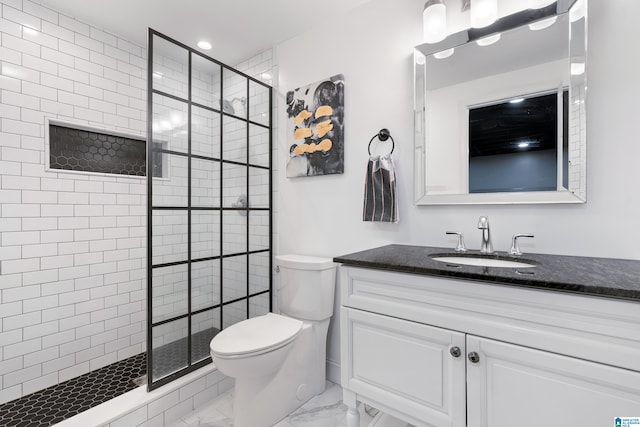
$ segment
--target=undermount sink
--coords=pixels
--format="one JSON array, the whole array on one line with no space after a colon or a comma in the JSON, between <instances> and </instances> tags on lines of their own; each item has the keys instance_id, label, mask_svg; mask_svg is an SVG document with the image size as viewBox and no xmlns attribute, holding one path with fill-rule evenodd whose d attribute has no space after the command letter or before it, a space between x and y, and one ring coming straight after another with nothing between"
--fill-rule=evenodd
<instances>
[{"instance_id":1,"label":"undermount sink","mask_svg":"<svg viewBox=\"0 0 640 427\"><path fill-rule=\"evenodd\" d=\"M487 267L510 268L528 268L535 267L535 264L529 263L524 260L520 260L516 261L508 259L487 256L451 255L434 255L430 257L434 260L445 263L452 264Z\"/></svg>"}]
</instances>

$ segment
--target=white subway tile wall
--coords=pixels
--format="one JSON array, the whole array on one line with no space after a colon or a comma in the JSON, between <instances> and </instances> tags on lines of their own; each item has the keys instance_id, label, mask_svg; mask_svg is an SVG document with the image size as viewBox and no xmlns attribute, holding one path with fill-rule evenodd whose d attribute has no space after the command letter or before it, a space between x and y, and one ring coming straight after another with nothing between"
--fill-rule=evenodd
<instances>
[{"instance_id":1,"label":"white subway tile wall","mask_svg":"<svg viewBox=\"0 0 640 427\"><path fill-rule=\"evenodd\" d=\"M232 301L247 296L247 286L246 282L247 272L247 255L240 255L224 258L222 260L223 276L223 287L222 291L223 302ZM229 324L236 323L227 318L227 305L224 308L224 321Z\"/></svg>"},{"instance_id":2,"label":"white subway tile wall","mask_svg":"<svg viewBox=\"0 0 640 427\"><path fill-rule=\"evenodd\" d=\"M192 60L192 101L205 106L218 109L221 107L220 102L221 67L217 64L212 62L205 58L195 55Z\"/></svg>"},{"instance_id":3,"label":"white subway tile wall","mask_svg":"<svg viewBox=\"0 0 640 427\"><path fill-rule=\"evenodd\" d=\"M274 98L278 92L277 80L272 80L272 76L278 75L273 50L268 50L236 65L234 68L273 86L274 103L269 115L269 92L262 86L249 81L249 119L265 125L271 124L273 136L277 134L277 103ZM274 178L272 183L271 206L273 215L272 244L272 254L278 254L278 226L277 215L279 202L277 180L278 151L274 136L274 143L272 147L272 158L271 171L250 167L249 175L250 191L249 198L250 207L269 207L269 172ZM248 317L254 317L268 313L272 298L274 310L278 310L276 294L278 275L269 270L269 255L265 253L249 254L249 292L252 294L269 289L269 277L273 276L274 295L264 294L249 298L249 310ZM268 248L269 240L269 220L267 211L251 211L248 216L249 226L249 250ZM252 142L249 147L249 163L253 165L269 166L269 131L259 126L249 125L249 135ZM246 316L246 308L240 307L232 312L240 316ZM231 314L228 309L225 316Z\"/></svg>"},{"instance_id":4,"label":"white subway tile wall","mask_svg":"<svg viewBox=\"0 0 640 427\"><path fill-rule=\"evenodd\" d=\"M220 265L221 261L218 259L212 260L202 261L192 264L192 310L195 311L216 305L220 303Z\"/></svg>"},{"instance_id":5,"label":"white subway tile wall","mask_svg":"<svg viewBox=\"0 0 640 427\"><path fill-rule=\"evenodd\" d=\"M45 118L142 136L146 135L146 49L30 0L3 0L0 4L0 292L0 404L146 350L146 180L138 178L48 171L45 160ZM193 143L204 156L220 157L219 148L208 143L220 134L218 115L201 109L194 123ZM178 156L164 156L163 163L164 191L181 205L187 176ZM154 65L159 80L168 82L167 92L183 95L189 78L182 71L179 56ZM175 212L163 212L163 232L153 233L167 250L157 255L167 260L183 247ZM207 291L206 282L220 280L220 261L194 269L194 298L215 302L221 297ZM207 89L220 86L220 73L200 69L202 78L194 74L200 104L220 107L219 95ZM205 228L193 247L204 253L219 246L216 233L220 218L200 218L197 226ZM194 190L203 204L216 203L216 189L202 183L220 176L201 165L194 177L199 182ZM257 77L272 70L272 51L267 51L238 66L240 70ZM155 128L157 141L176 151L186 151L186 135ZM154 95L155 104L167 106L159 120L177 124L185 116L176 115L176 101ZM261 313L268 308L268 296L252 298L250 312ZM251 149L249 155L267 164L267 145ZM197 320L201 328L217 326L218 315ZM240 112L245 89L228 100ZM168 325L174 337L184 337L184 324ZM262 87L251 86L250 100L264 95ZM174 313L185 302L176 299L166 302ZM244 319L245 302L229 310ZM247 268L245 255L244 266L229 264L230 273ZM160 335L154 346L171 339ZM268 133L252 126L268 142ZM181 281L171 281L174 293Z\"/></svg>"},{"instance_id":6,"label":"white subway tile wall","mask_svg":"<svg viewBox=\"0 0 640 427\"><path fill-rule=\"evenodd\" d=\"M186 264L156 268L153 271L153 284L154 294L152 302L153 309L152 316L153 323L188 313L187 312L187 291L188 281Z\"/></svg>"},{"instance_id":7,"label":"white subway tile wall","mask_svg":"<svg viewBox=\"0 0 640 427\"><path fill-rule=\"evenodd\" d=\"M145 194L144 179L47 171L45 163L45 117L141 136L145 134L144 48L125 49L119 38L28 0L15 0L0 2L1 62L0 88L2 119L0 126L0 168L1 188L0 315L2 319L0 376L2 380L0 404L132 355L145 351Z\"/></svg>"}]
</instances>

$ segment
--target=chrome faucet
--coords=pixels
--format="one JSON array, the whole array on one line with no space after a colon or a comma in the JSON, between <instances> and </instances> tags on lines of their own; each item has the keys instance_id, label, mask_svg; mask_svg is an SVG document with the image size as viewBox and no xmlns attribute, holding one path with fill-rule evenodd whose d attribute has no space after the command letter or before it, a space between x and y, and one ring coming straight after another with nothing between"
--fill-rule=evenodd
<instances>
[{"instance_id":1,"label":"chrome faucet","mask_svg":"<svg viewBox=\"0 0 640 427\"><path fill-rule=\"evenodd\" d=\"M493 251L490 239L490 235L489 222L487 216L480 216L478 224L478 229L482 229L482 240L480 252L482 253L489 254L493 253Z\"/></svg>"},{"instance_id":2,"label":"chrome faucet","mask_svg":"<svg viewBox=\"0 0 640 427\"><path fill-rule=\"evenodd\" d=\"M509 252L510 255L514 255L516 256L523 255L523 253L520 249L518 242L518 238L524 237L533 238L534 236L533 234L529 233L525 233L523 234L514 234L512 237L512 241L511 248Z\"/></svg>"}]
</instances>

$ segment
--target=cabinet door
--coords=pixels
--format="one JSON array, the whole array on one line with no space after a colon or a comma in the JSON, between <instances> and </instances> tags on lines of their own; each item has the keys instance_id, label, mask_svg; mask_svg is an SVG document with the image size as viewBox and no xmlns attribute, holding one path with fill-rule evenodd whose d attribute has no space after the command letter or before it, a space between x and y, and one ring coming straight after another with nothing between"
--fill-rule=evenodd
<instances>
[{"instance_id":1,"label":"cabinet door","mask_svg":"<svg viewBox=\"0 0 640 427\"><path fill-rule=\"evenodd\" d=\"M468 427L506 427L579 426L589 427L614 426L615 417L640 416L640 373L524 347L472 336L467 336L467 355L474 351L480 356L476 364L467 359L467 378Z\"/></svg>"},{"instance_id":2,"label":"cabinet door","mask_svg":"<svg viewBox=\"0 0 640 427\"><path fill-rule=\"evenodd\" d=\"M437 426L460 427L465 425L465 347L464 334L448 330L349 308L342 308L342 386L356 393L360 398L375 405L385 412L395 415L417 426ZM455 347L459 348L461 356L455 357L450 350Z\"/></svg>"}]
</instances>

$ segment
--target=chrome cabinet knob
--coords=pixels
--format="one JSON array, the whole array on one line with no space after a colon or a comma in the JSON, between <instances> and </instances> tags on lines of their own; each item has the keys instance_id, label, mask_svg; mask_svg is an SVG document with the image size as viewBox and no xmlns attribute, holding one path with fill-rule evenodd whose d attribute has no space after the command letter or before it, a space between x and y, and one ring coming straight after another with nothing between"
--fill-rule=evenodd
<instances>
[{"instance_id":1,"label":"chrome cabinet knob","mask_svg":"<svg viewBox=\"0 0 640 427\"><path fill-rule=\"evenodd\" d=\"M474 363L474 364L479 362L480 358L479 354L476 352L471 352L468 354L468 358L470 362Z\"/></svg>"},{"instance_id":2,"label":"chrome cabinet knob","mask_svg":"<svg viewBox=\"0 0 640 427\"><path fill-rule=\"evenodd\" d=\"M450 354L455 358L457 358L461 356L461 349L457 346L455 346L450 348Z\"/></svg>"}]
</instances>

